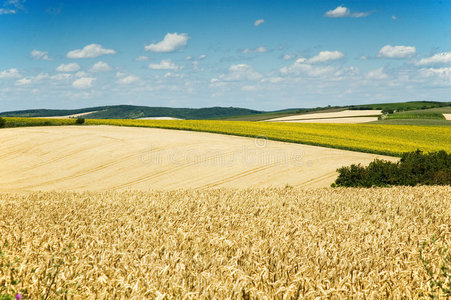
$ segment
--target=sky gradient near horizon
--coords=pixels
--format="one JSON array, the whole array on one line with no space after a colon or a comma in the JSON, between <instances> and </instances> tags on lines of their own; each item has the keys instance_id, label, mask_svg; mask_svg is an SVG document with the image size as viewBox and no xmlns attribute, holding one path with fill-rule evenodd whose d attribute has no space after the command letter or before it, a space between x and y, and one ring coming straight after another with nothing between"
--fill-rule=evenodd
<instances>
[{"instance_id":1,"label":"sky gradient near horizon","mask_svg":"<svg viewBox=\"0 0 451 300\"><path fill-rule=\"evenodd\" d=\"M288 108L423 100L451 102L451 1L419 0L320 1L308 0L299 1L213 0L108 1L4 0L0 4L0 111L40 108L77 108L103 105L126 104L153 106L187 107L235 106L263 110L271 110Z\"/></svg>"}]
</instances>

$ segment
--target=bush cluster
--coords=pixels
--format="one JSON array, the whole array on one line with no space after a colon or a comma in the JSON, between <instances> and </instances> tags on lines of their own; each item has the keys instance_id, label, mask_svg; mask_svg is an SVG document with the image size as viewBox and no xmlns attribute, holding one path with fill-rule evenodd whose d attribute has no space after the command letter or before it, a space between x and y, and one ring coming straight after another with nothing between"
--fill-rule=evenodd
<instances>
[{"instance_id":1,"label":"bush cluster","mask_svg":"<svg viewBox=\"0 0 451 300\"><path fill-rule=\"evenodd\" d=\"M451 185L451 155L444 151L432 152L426 154L419 150L416 151L404 153L400 161L396 163L377 159L372 162L366 167L354 164L348 167L344 167L337 169L339 175L332 187L336 187L340 186L347 187L378 187L402 185L404 186L427 185Z\"/></svg>"},{"instance_id":2,"label":"bush cluster","mask_svg":"<svg viewBox=\"0 0 451 300\"><path fill-rule=\"evenodd\" d=\"M4 118L0 117L0 128L2 128L6 126L6 120Z\"/></svg>"}]
</instances>

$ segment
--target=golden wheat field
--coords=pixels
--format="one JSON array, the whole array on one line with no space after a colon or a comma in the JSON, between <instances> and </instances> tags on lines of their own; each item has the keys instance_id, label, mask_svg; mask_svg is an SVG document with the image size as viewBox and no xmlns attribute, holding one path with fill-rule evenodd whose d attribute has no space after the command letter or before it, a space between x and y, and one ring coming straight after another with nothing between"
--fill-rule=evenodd
<instances>
[{"instance_id":1,"label":"golden wheat field","mask_svg":"<svg viewBox=\"0 0 451 300\"><path fill-rule=\"evenodd\" d=\"M451 240L451 186L439 187L407 187L363 189L313 189L277 188L237 190L233 189L220 189L204 191L183 190L154 192L59 193L0 194L0 233L2 249L0 259L0 282L4 293L21 293L24 298L115 299L233 299L394 298L422 298L432 292L427 267L434 274L439 274L443 245Z\"/></svg>"}]
</instances>

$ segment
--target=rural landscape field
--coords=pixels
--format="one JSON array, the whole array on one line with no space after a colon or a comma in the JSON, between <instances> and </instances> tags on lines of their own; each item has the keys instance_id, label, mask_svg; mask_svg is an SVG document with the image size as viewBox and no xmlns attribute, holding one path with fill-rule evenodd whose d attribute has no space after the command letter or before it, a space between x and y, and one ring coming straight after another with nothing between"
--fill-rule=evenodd
<instances>
[{"instance_id":1,"label":"rural landscape field","mask_svg":"<svg viewBox=\"0 0 451 300\"><path fill-rule=\"evenodd\" d=\"M451 75L450 22L451 2L434 0L392 1L226 1L59 1L8 0L0 3L0 227L0 300L53 299L451 299Z\"/></svg>"}]
</instances>

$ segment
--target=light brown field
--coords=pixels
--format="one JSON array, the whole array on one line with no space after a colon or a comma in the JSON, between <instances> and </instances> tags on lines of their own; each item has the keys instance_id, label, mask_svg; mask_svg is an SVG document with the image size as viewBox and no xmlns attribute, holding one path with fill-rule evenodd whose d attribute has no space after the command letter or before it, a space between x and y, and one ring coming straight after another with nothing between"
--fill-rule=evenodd
<instances>
[{"instance_id":1,"label":"light brown field","mask_svg":"<svg viewBox=\"0 0 451 300\"><path fill-rule=\"evenodd\" d=\"M90 111L92 112L88 112L82 113L69 115L57 116L44 117L40 117L38 118L53 119L65 119L74 118L83 117L97 112L99 111Z\"/></svg>"},{"instance_id":2,"label":"light brown field","mask_svg":"<svg viewBox=\"0 0 451 300\"><path fill-rule=\"evenodd\" d=\"M310 120L307 122L339 123L338 119L343 118L347 118L347 122L343 123L357 123L374 121L374 116L370 121L366 121L358 120L362 117L365 117L379 115L383 114L381 110L344 110L337 112L331 112L304 114L294 115L283 117L266 120L264 121L271 122L293 122L301 120ZM334 120L337 119L337 121Z\"/></svg>"},{"instance_id":3,"label":"light brown field","mask_svg":"<svg viewBox=\"0 0 451 300\"><path fill-rule=\"evenodd\" d=\"M368 164L375 157L396 160L395 158L363 153L296 144L208 133L159 129L106 126L66 126L62 127L35 127L4 129L0 130L0 139L2 143L0 150L0 168L2 172L0 179L0 191L9 192L22 192L42 190L105 191L131 189L137 190L190 188L203 189L214 187L231 187L235 188L291 186L314 187L330 186L337 176L336 169L342 166L358 163Z\"/></svg>"},{"instance_id":4,"label":"light brown field","mask_svg":"<svg viewBox=\"0 0 451 300\"><path fill-rule=\"evenodd\" d=\"M284 121L282 122L303 123L342 123L349 124L364 123L376 121L378 120L378 117L344 117L342 118L334 118L314 119L294 120Z\"/></svg>"},{"instance_id":5,"label":"light brown field","mask_svg":"<svg viewBox=\"0 0 451 300\"><path fill-rule=\"evenodd\" d=\"M423 255L430 263L434 276L440 273L439 268L444 255L439 253L444 244L451 248L451 187L410 187L382 189L266 189L190 191L102 193L58 193L0 194L0 269L0 279L5 292L14 295L11 279L20 280L14 289L24 295L24 299L42 299L46 294L51 299L339 299L424 299L431 290L426 270L419 256L422 243L436 237L437 241L426 245Z\"/></svg>"},{"instance_id":6,"label":"light brown field","mask_svg":"<svg viewBox=\"0 0 451 300\"><path fill-rule=\"evenodd\" d=\"M451 114L443 114L443 116L444 116L446 120L451 120Z\"/></svg>"}]
</instances>

